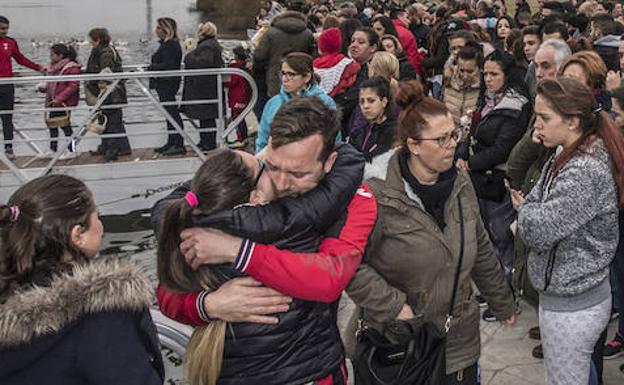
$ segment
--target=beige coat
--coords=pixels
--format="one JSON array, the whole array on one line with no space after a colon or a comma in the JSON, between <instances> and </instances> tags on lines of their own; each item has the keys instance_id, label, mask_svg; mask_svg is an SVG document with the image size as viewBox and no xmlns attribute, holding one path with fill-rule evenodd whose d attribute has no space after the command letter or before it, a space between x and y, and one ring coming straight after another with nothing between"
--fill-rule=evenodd
<instances>
[{"instance_id":1,"label":"beige coat","mask_svg":"<svg viewBox=\"0 0 624 385\"><path fill-rule=\"evenodd\" d=\"M454 309L454 316L448 336L446 353L447 373L452 373L470 366L477 362L480 352L479 326L480 316L478 305L474 298L471 284L473 280L499 320L508 319L514 314L513 298L481 220L476 196L467 173L459 170L454 187L445 207L446 228L442 232L435 221L424 209L419 199L401 177L398 160L398 152L377 158L378 162L386 161L387 167L383 164L379 167L376 177L367 182L375 193L378 206L378 221L372 233L361 265L347 288L347 293L362 310L361 316L365 323L391 336L394 330L393 323L404 304L409 304L416 315L423 314L425 321L434 322L442 332L450 305L454 276L458 264L460 245L460 218L457 197L461 198L465 230L464 255Z\"/></svg>"},{"instance_id":2,"label":"beige coat","mask_svg":"<svg viewBox=\"0 0 624 385\"><path fill-rule=\"evenodd\" d=\"M461 117L468 115L468 112L472 111L472 112L476 111L480 90L480 85L479 81L469 86L464 86L457 76L453 76L447 85L445 85L443 95L443 102L449 110L456 124L459 124Z\"/></svg>"}]
</instances>

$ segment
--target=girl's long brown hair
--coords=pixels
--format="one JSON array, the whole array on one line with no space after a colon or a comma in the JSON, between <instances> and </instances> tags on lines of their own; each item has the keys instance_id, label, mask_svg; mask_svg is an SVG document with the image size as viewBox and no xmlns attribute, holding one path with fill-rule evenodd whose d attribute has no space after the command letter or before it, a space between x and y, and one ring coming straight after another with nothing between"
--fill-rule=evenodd
<instances>
[{"instance_id":1,"label":"girl's long brown hair","mask_svg":"<svg viewBox=\"0 0 624 385\"><path fill-rule=\"evenodd\" d=\"M160 233L157 257L157 271L160 284L169 291L176 293L187 293L205 290L212 291L218 288L222 280L207 266L203 266L197 271L192 270L179 250L180 234L184 229L193 226L193 217L204 216L248 202L255 178L243 161L242 157L234 151L225 149L212 150L207 156L206 160L196 173L191 184L191 190L198 198L199 206L192 208L184 198L174 201L167 210ZM222 365L226 325L225 321L215 320L194 330L186 351L185 364L187 378L192 385L215 385Z\"/></svg>"},{"instance_id":2,"label":"girl's long brown hair","mask_svg":"<svg viewBox=\"0 0 624 385\"><path fill-rule=\"evenodd\" d=\"M602 111L596 102L592 91L580 81L570 78L547 79L539 83L537 89L537 94L546 99L552 109L564 118L579 118L580 122L579 127L582 131L582 136L569 148L565 149L555 160L553 167L553 174L556 175L571 158L590 143L594 135L602 139L611 157L613 177L618 188L618 202L620 207L624 207L624 136L620 130L606 112Z\"/></svg>"}]
</instances>

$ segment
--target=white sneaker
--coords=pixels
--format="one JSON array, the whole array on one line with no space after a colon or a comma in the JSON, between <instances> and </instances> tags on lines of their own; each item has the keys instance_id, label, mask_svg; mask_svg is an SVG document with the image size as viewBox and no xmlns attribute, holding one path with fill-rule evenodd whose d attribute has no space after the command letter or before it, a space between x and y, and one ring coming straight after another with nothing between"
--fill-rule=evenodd
<instances>
[{"instance_id":1,"label":"white sneaker","mask_svg":"<svg viewBox=\"0 0 624 385\"><path fill-rule=\"evenodd\" d=\"M59 157L59 160L68 160L77 158L78 154L75 152L70 152L68 151L64 153Z\"/></svg>"}]
</instances>

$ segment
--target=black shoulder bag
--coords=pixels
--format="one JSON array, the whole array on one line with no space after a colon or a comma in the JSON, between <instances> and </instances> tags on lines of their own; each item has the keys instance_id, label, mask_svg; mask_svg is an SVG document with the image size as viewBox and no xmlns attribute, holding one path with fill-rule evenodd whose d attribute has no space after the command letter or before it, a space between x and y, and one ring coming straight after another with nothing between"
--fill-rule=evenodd
<instances>
[{"instance_id":1,"label":"black shoulder bag","mask_svg":"<svg viewBox=\"0 0 624 385\"><path fill-rule=\"evenodd\" d=\"M461 241L458 265L454 278L451 301L445 324L445 333L443 333L431 322L400 321L396 323L399 328L403 328L404 334L409 337L397 344L392 343L378 331L371 327L365 327L358 330L356 352L353 360L355 375L355 384L360 385L434 385L442 383L446 375L446 359L445 355L446 339L453 317L453 308L458 287L464 252L465 233L463 213L461 201L458 195L458 205L460 217Z\"/></svg>"}]
</instances>

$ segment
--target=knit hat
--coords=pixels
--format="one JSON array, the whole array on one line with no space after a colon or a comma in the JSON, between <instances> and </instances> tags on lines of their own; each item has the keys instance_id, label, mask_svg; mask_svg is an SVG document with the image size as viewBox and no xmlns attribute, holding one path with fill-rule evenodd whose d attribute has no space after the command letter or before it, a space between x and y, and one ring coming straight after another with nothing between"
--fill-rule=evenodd
<instances>
[{"instance_id":1,"label":"knit hat","mask_svg":"<svg viewBox=\"0 0 624 385\"><path fill-rule=\"evenodd\" d=\"M341 48L342 42L341 35L341 31L337 28L330 28L323 31L318 38L318 43L317 41L319 51L323 54L334 54L339 52Z\"/></svg>"}]
</instances>

